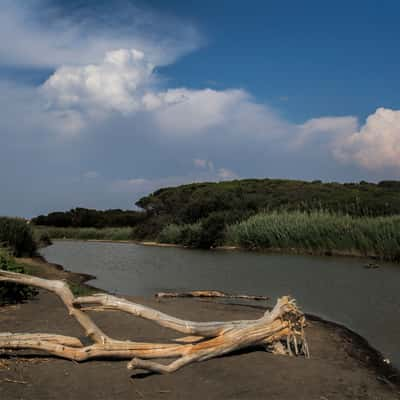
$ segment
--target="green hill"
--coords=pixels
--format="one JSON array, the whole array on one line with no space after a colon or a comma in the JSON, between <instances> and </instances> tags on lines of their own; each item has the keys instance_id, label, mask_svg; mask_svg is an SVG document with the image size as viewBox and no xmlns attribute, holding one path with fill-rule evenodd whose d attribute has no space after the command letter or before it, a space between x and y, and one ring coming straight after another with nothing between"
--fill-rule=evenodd
<instances>
[{"instance_id":1,"label":"green hill","mask_svg":"<svg viewBox=\"0 0 400 400\"><path fill-rule=\"evenodd\" d=\"M82 235L99 238L107 231L89 231L87 227L128 226L132 228L129 239L147 239L196 247L207 248L223 244L232 244L254 248L297 248L308 251L329 252L336 250L346 253L359 253L383 256L390 253L390 259L398 259L400 252L400 181L384 181L377 183L330 183L275 179L247 179L234 181L198 183L160 189L140 199L136 204L143 211L126 211L116 210L98 211L79 208L64 213L60 212L38 217L32 221L36 224L67 227L86 228ZM64 230L61 237L70 237L76 234L72 231ZM106 234L115 237L118 233L113 231ZM315 234L308 236L313 229Z\"/></svg>"}]
</instances>

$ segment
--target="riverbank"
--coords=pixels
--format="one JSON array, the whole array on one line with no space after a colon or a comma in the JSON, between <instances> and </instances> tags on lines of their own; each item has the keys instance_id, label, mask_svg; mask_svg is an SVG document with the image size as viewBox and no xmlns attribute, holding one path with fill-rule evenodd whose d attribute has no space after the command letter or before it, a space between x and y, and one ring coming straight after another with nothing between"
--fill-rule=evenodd
<instances>
[{"instance_id":1,"label":"riverbank","mask_svg":"<svg viewBox=\"0 0 400 400\"><path fill-rule=\"evenodd\" d=\"M256 399L261 398L282 399L390 399L397 398L400 388L398 372L385 363L379 353L372 349L365 340L343 327L308 316L309 323L306 332L313 357L309 360L301 358L278 356L256 350L191 365L171 375L130 376L125 367L126 362L108 361L94 361L80 364L53 358L0 358L0 397L9 399L28 398L50 399L60 395L65 399L88 398L110 399L154 398L173 399L190 397L194 399L215 398ZM71 318L67 318L62 304L51 294L41 291L38 298L18 306L1 308L0 317L0 331L51 332L81 336L82 332ZM134 300L180 317L199 320L258 318L262 311L259 307L186 299L159 300L144 298L134 298ZM113 336L123 339L158 340L170 338L171 332L148 322L120 313L92 313L95 320ZM63 279L84 286L90 276L66 271L56 264L48 264L42 259L22 259L23 264L31 268L30 272L51 279Z\"/></svg>"},{"instance_id":2,"label":"riverbank","mask_svg":"<svg viewBox=\"0 0 400 400\"><path fill-rule=\"evenodd\" d=\"M349 252L341 251L317 252L293 248L272 248L264 249L240 247L241 246L224 245L205 250L206 251L232 251L253 252L262 254L291 255L321 256L328 257L333 257L356 258L368 260L380 260L377 255L372 255L367 256L359 252L353 251ZM110 243L131 244L150 247L169 248L173 248L193 250L193 248L179 244L165 243L154 241L124 240L100 239L87 239L65 238L53 238L52 241L57 242L74 242L78 241L90 243ZM369 264L367 261L366 266Z\"/></svg>"},{"instance_id":3,"label":"riverbank","mask_svg":"<svg viewBox=\"0 0 400 400\"><path fill-rule=\"evenodd\" d=\"M95 276L83 273L75 273L65 270L61 265L47 262L41 255L37 255L33 257L17 258L17 262L22 265L26 274L37 276L41 278L66 281L70 285L71 289L75 295L87 295L95 292L99 292L103 291L88 284L87 282L95 278Z\"/></svg>"},{"instance_id":4,"label":"riverbank","mask_svg":"<svg viewBox=\"0 0 400 400\"><path fill-rule=\"evenodd\" d=\"M247 250L281 254L358 257L394 262L400 262L400 217L396 216L380 217L353 217L346 215L334 215L323 211L310 213L282 211L258 214L239 223L226 226L221 225L218 229L223 229L218 234L214 232L216 225L204 226L200 223L181 225L170 224L165 226L159 235L149 240L138 240L134 234L134 229L125 227L117 228L94 228L52 227L34 226L35 235L38 241L43 237L51 239L63 239L128 243L166 247L199 248L209 248L219 250ZM214 236L219 236L218 241Z\"/></svg>"}]
</instances>

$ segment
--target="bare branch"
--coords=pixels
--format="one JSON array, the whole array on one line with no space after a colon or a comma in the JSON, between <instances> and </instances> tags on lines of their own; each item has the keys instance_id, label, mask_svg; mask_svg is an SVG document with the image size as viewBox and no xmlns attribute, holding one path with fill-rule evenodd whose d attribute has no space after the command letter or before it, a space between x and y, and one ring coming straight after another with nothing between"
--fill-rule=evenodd
<instances>
[{"instance_id":1,"label":"bare branch","mask_svg":"<svg viewBox=\"0 0 400 400\"><path fill-rule=\"evenodd\" d=\"M108 339L107 335L93 322L89 316L81 311L73 305L74 297L67 283L60 280L49 280L23 274L16 273L8 271L0 270L0 282L3 281L18 283L41 288L54 293L60 298L68 310L69 314L74 317L83 328L87 336L91 338L94 342L103 343Z\"/></svg>"}]
</instances>

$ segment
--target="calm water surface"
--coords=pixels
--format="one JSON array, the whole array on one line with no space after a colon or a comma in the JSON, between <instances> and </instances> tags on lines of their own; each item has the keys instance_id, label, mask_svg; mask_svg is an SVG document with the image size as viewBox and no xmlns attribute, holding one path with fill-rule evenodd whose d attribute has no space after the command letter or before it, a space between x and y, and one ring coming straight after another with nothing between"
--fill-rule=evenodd
<instances>
[{"instance_id":1,"label":"calm water surface","mask_svg":"<svg viewBox=\"0 0 400 400\"><path fill-rule=\"evenodd\" d=\"M41 254L50 262L61 264L68 270L95 275L97 279L91 283L100 288L119 294L148 296L160 291L170 290L179 291L201 289L216 289L230 292L267 295L274 299L288 293L296 299L305 312L316 314L329 320L341 323L365 337L373 346L377 348L398 367L400 366L400 265L384 264L378 269L365 269L364 264L369 261L360 259L286 255L274 255L246 252L202 251L173 248L150 247L131 244L82 242L77 241L56 241L53 245L41 250Z\"/></svg>"}]
</instances>

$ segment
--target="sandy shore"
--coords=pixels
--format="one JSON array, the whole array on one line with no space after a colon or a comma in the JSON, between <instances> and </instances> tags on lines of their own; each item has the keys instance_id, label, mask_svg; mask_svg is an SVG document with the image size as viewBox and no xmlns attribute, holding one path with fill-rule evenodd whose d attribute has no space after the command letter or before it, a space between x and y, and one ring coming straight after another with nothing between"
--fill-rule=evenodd
<instances>
[{"instance_id":1,"label":"sandy shore","mask_svg":"<svg viewBox=\"0 0 400 400\"><path fill-rule=\"evenodd\" d=\"M7 399L147 399L292 399L322 400L343 399L399 399L400 387L397 371L384 364L379 353L374 350L359 336L340 326L310 317L307 332L312 358L308 359L273 355L257 349L190 365L170 375L149 375L133 374L126 369L126 362L116 361L91 361L81 364L45 356L39 357L25 352L16 357L14 353L3 353L0 357L0 399ZM67 315L61 302L52 294L40 290L38 298L21 305L0 308L0 332L44 332L66 334L81 337L82 331L75 321ZM167 299L160 301L153 299L135 298L135 300L176 316L200 321L258 318L263 311L257 308L206 300L186 299ZM97 323L111 336L122 339L151 340L163 340L174 337L174 333L151 323L120 313L107 312L92 314ZM83 284L89 277L85 275L69 273L58 266L46 263L39 259L23 261L28 263L33 273L51 279L66 279L76 284Z\"/></svg>"}]
</instances>

